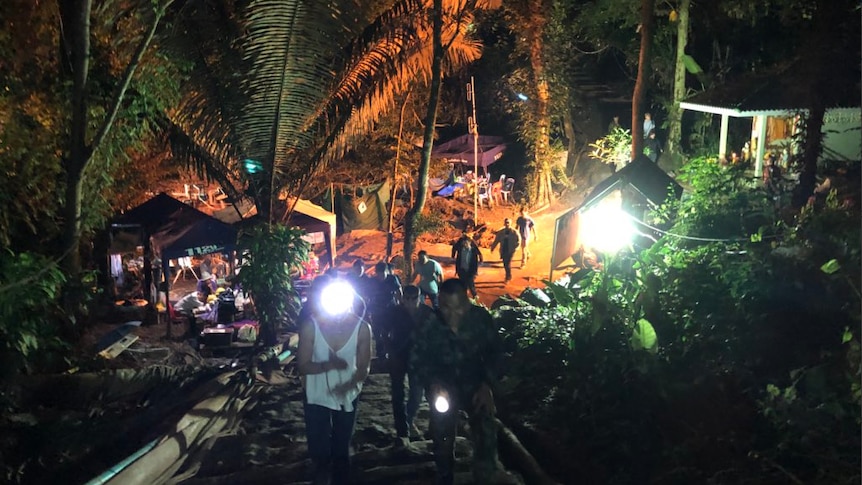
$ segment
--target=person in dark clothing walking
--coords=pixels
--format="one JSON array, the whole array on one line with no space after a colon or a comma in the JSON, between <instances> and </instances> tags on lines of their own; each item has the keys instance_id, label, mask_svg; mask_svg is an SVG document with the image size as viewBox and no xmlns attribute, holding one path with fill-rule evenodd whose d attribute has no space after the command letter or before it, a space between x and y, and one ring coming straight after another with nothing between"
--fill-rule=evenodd
<instances>
[{"instance_id":1,"label":"person in dark clothing walking","mask_svg":"<svg viewBox=\"0 0 862 485\"><path fill-rule=\"evenodd\" d=\"M501 340L489 311L470 302L463 284L459 279L448 279L441 285L439 319L428 319L416 329L410 360L410 369L428 392L427 396L431 406L431 429L437 473L437 484L452 484L454 480L454 442L461 410L468 414L474 451L473 473L476 483L498 483L501 473L497 457L497 430L493 390L498 382L503 354ZM437 405L441 398L449 407Z\"/></svg>"},{"instance_id":2,"label":"person in dark clothing walking","mask_svg":"<svg viewBox=\"0 0 862 485\"><path fill-rule=\"evenodd\" d=\"M398 299L401 293L401 282L398 276L390 273L389 266L385 261L379 261L375 266L375 273L373 277L367 279L365 283L368 305L374 338L377 358L384 358L386 353L383 324L384 315L388 309L398 304Z\"/></svg>"},{"instance_id":3,"label":"person in dark clothing walking","mask_svg":"<svg viewBox=\"0 0 862 485\"><path fill-rule=\"evenodd\" d=\"M483 262L481 251L475 241L470 236L466 230L459 239L452 245L452 257L455 262L455 270L458 277L472 294L473 298L477 298L477 292L475 284L475 279L477 275L479 264Z\"/></svg>"},{"instance_id":4,"label":"person in dark clothing walking","mask_svg":"<svg viewBox=\"0 0 862 485\"><path fill-rule=\"evenodd\" d=\"M412 373L408 372L409 359L418 325L436 318L433 310L422 302L420 289L416 286L408 285L398 292L398 304L388 308L379 320L383 329L391 386L391 400L398 444L404 444L407 438L419 439L420 433L414 422L422 397L423 389ZM405 407L405 376L408 382L407 398Z\"/></svg>"},{"instance_id":5,"label":"person in dark clothing walking","mask_svg":"<svg viewBox=\"0 0 862 485\"><path fill-rule=\"evenodd\" d=\"M661 146L659 141L657 140L655 130L651 130L647 136L644 142L644 153L652 162L657 162L659 156L661 152Z\"/></svg>"},{"instance_id":6,"label":"person in dark clothing walking","mask_svg":"<svg viewBox=\"0 0 862 485\"><path fill-rule=\"evenodd\" d=\"M512 278L511 269L511 260L519 245L519 237L517 232L511 228L511 220L507 217L504 221L504 227L496 232L494 241L491 247L492 252L499 244L500 248L500 254L505 271L505 282L509 282Z\"/></svg>"}]
</instances>

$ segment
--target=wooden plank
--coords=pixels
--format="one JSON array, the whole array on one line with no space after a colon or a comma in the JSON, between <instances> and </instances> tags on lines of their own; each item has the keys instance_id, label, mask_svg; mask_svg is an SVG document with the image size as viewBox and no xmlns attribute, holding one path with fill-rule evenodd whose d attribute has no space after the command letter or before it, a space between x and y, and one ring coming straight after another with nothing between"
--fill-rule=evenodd
<instances>
[{"instance_id":1,"label":"wooden plank","mask_svg":"<svg viewBox=\"0 0 862 485\"><path fill-rule=\"evenodd\" d=\"M115 358L123 352L139 339L138 335L128 334L109 346L105 349L99 352L100 356L107 359L111 359Z\"/></svg>"}]
</instances>

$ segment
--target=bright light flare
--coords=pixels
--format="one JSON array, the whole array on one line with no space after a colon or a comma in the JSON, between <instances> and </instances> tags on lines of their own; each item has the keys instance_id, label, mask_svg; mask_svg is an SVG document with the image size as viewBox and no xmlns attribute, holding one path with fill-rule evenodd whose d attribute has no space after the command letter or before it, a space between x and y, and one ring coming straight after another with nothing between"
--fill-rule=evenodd
<instances>
[{"instance_id":1,"label":"bright light flare","mask_svg":"<svg viewBox=\"0 0 862 485\"><path fill-rule=\"evenodd\" d=\"M435 400L434 403L435 410L440 413L446 413L449 409L449 402L446 397L442 395L438 395Z\"/></svg>"},{"instance_id":2,"label":"bright light flare","mask_svg":"<svg viewBox=\"0 0 862 485\"><path fill-rule=\"evenodd\" d=\"M615 253L630 243L635 232L630 215L618 208L611 205L599 205L580 214L581 221L580 226L582 240L585 246L604 252Z\"/></svg>"},{"instance_id":3,"label":"bright light flare","mask_svg":"<svg viewBox=\"0 0 862 485\"><path fill-rule=\"evenodd\" d=\"M344 314L351 310L354 302L354 291L351 285L345 281L337 280L326 285L321 292L320 297L321 307L329 314L334 316Z\"/></svg>"}]
</instances>

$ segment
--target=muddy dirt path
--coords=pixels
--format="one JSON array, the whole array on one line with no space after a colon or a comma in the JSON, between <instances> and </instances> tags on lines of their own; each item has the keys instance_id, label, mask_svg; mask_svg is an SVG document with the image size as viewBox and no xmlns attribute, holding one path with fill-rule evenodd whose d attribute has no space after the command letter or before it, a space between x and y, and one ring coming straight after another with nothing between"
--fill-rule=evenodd
<instances>
[{"instance_id":1,"label":"muddy dirt path","mask_svg":"<svg viewBox=\"0 0 862 485\"><path fill-rule=\"evenodd\" d=\"M217 438L200 462L200 467L193 478L180 482L189 485L244 484L309 484L310 464L307 454L301 389L297 378L290 378L283 384L266 386L255 393L254 400L245 407L236 431ZM435 471L430 439L414 440L407 445L395 438L390 401L390 386L388 374L372 373L366 382L360 400L353 444L352 472L353 484L420 484L433 483ZM470 467L472 451L462 427L456 441L457 472L456 483L462 484L473 483ZM423 432L428 430L428 404L423 402L415 423ZM500 483L523 483L516 479Z\"/></svg>"}]
</instances>

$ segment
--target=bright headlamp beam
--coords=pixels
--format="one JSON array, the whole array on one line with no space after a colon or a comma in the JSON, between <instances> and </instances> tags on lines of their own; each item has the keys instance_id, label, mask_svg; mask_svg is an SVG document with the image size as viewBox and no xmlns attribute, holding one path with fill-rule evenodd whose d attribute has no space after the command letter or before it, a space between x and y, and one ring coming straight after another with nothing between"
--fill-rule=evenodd
<instances>
[{"instance_id":1,"label":"bright headlamp beam","mask_svg":"<svg viewBox=\"0 0 862 485\"><path fill-rule=\"evenodd\" d=\"M440 413L446 413L449 409L449 402L447 398L439 394L434 401L434 406L436 411Z\"/></svg>"},{"instance_id":2,"label":"bright headlamp beam","mask_svg":"<svg viewBox=\"0 0 862 485\"><path fill-rule=\"evenodd\" d=\"M348 312L352 309L355 294L351 285L344 281L338 280L330 283L324 287L320 294L320 299L321 307L329 314L334 316L344 314Z\"/></svg>"}]
</instances>

